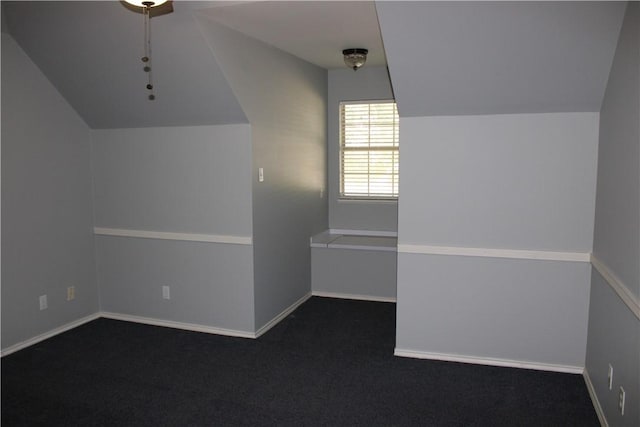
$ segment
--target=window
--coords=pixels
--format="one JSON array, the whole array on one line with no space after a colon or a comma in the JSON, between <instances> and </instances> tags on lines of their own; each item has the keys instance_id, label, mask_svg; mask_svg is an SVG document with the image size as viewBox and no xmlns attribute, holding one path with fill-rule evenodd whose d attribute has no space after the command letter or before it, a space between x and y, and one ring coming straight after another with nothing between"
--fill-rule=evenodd
<instances>
[{"instance_id":1,"label":"window","mask_svg":"<svg viewBox=\"0 0 640 427\"><path fill-rule=\"evenodd\" d=\"M399 149L399 119L395 102L391 101L379 102L344 102L340 104L340 197L351 199L397 199L398 195Z\"/></svg>"}]
</instances>

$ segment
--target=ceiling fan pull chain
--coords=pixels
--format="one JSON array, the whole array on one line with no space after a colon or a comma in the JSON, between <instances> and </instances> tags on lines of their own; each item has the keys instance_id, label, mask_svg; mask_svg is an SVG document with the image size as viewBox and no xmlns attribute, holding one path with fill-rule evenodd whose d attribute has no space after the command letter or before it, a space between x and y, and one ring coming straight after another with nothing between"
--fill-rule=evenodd
<instances>
[{"instance_id":1,"label":"ceiling fan pull chain","mask_svg":"<svg viewBox=\"0 0 640 427\"><path fill-rule=\"evenodd\" d=\"M146 87L150 92L148 96L148 100L154 100L155 96L153 92L153 84L152 77L153 71L152 67L151 36L151 16L150 14L151 8L147 6L148 24L147 26L148 30L148 36L147 40L148 42L148 56L149 60L148 63L149 67L148 74L148 83Z\"/></svg>"},{"instance_id":2,"label":"ceiling fan pull chain","mask_svg":"<svg viewBox=\"0 0 640 427\"><path fill-rule=\"evenodd\" d=\"M169 0L124 0L128 3L142 9L136 9L136 11L141 11L143 16L143 27L144 37L143 56L140 58L143 63L143 69L147 76L148 80L145 88L148 90L148 100L155 100L155 95L153 91L154 86L153 84L151 39L151 8L164 4ZM174 10L170 7L169 13Z\"/></svg>"},{"instance_id":3,"label":"ceiling fan pull chain","mask_svg":"<svg viewBox=\"0 0 640 427\"><path fill-rule=\"evenodd\" d=\"M144 56L142 57L142 61L145 65L144 64L143 70L147 73L148 77L148 82L146 87L150 92L148 96L148 100L154 100L155 96L153 93L152 72L151 49L151 25L150 21L151 17L150 13L151 11L151 4L144 4L143 10L144 28Z\"/></svg>"},{"instance_id":4,"label":"ceiling fan pull chain","mask_svg":"<svg viewBox=\"0 0 640 427\"><path fill-rule=\"evenodd\" d=\"M148 18L147 14L149 9L145 6L142 11L143 19L143 57L141 58L142 62L146 64L149 60L148 53Z\"/></svg>"}]
</instances>

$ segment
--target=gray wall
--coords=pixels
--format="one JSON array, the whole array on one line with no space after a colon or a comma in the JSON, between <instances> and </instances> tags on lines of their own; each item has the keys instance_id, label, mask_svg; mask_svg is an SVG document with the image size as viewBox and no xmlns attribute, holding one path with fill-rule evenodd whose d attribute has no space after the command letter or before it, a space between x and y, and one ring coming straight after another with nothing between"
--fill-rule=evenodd
<instances>
[{"instance_id":1,"label":"gray wall","mask_svg":"<svg viewBox=\"0 0 640 427\"><path fill-rule=\"evenodd\" d=\"M329 226L333 229L341 229L387 231L397 231L397 201L371 201L339 200L339 170L340 166L339 153L340 136L339 131L339 104L343 101L376 100L384 100L393 99L393 92L386 67L370 67L366 66L356 72L346 69L332 70L328 71L328 145L327 149L328 157L328 189L329 211Z\"/></svg>"},{"instance_id":2,"label":"gray wall","mask_svg":"<svg viewBox=\"0 0 640 427\"><path fill-rule=\"evenodd\" d=\"M399 246L406 245L528 250L590 252L594 210L598 113L559 113L552 114L401 118L403 160L400 174ZM589 267L587 263L443 256L400 252L398 258L398 293L397 348L419 352L506 360L580 368L584 365L589 287Z\"/></svg>"},{"instance_id":3,"label":"gray wall","mask_svg":"<svg viewBox=\"0 0 640 427\"><path fill-rule=\"evenodd\" d=\"M639 102L640 61L638 54L640 32L638 28L638 3L630 3L619 42L601 112L597 191L594 238L594 254L613 271L636 297L640 296L640 233L629 230L638 230L640 222L640 192L639 188L640 170L639 160L640 156L640 111Z\"/></svg>"},{"instance_id":4,"label":"gray wall","mask_svg":"<svg viewBox=\"0 0 640 427\"><path fill-rule=\"evenodd\" d=\"M587 332L587 310L589 302L589 264L582 263L530 260L507 260L491 258L409 254L399 254L398 273L397 348L431 353L513 361L579 368L584 366L585 349Z\"/></svg>"},{"instance_id":5,"label":"gray wall","mask_svg":"<svg viewBox=\"0 0 640 427\"><path fill-rule=\"evenodd\" d=\"M251 130L249 125L221 125L217 126L102 130L92 132L92 154L95 195L95 227L106 228L246 237L252 234L251 211ZM96 246L101 307L104 311L198 324L253 333L253 267L251 246L230 244L141 239L128 237L98 236ZM170 286L171 300L162 300L162 286Z\"/></svg>"},{"instance_id":6,"label":"gray wall","mask_svg":"<svg viewBox=\"0 0 640 427\"><path fill-rule=\"evenodd\" d=\"M396 269L397 255L395 251L386 251L357 249L317 248L313 247L312 252L312 282L313 292L346 296L354 296L366 299L394 300L396 296Z\"/></svg>"},{"instance_id":7,"label":"gray wall","mask_svg":"<svg viewBox=\"0 0 640 427\"><path fill-rule=\"evenodd\" d=\"M598 122L598 113L559 113L549 114L401 118L403 134L401 185L402 195L399 216L403 244L410 243L468 247L590 252L592 244Z\"/></svg>"},{"instance_id":8,"label":"gray wall","mask_svg":"<svg viewBox=\"0 0 640 427\"><path fill-rule=\"evenodd\" d=\"M311 291L311 276L309 237L328 227L326 195L322 193L326 186L326 146L327 76L326 71L207 19L201 19L202 30L252 126L253 186L253 209L255 324L257 330ZM264 182L258 182L258 168L264 168Z\"/></svg>"},{"instance_id":9,"label":"gray wall","mask_svg":"<svg viewBox=\"0 0 640 427\"><path fill-rule=\"evenodd\" d=\"M98 311L98 304L93 251L91 186L89 131L87 126L24 53L10 36L3 32L2 37L2 349ZM38 296L47 294L49 309L39 311ZM67 286L75 286L75 300L66 302L66 290Z\"/></svg>"},{"instance_id":10,"label":"gray wall","mask_svg":"<svg viewBox=\"0 0 640 427\"><path fill-rule=\"evenodd\" d=\"M589 310L586 368L599 403L610 426L633 427L640 425L640 390L640 321L624 304L620 298L602 276L594 268L591 281L591 302ZM624 388L626 395L625 415L621 416L618 408L619 386ZM608 367L610 363L614 369L612 390L608 390Z\"/></svg>"},{"instance_id":11,"label":"gray wall","mask_svg":"<svg viewBox=\"0 0 640 427\"><path fill-rule=\"evenodd\" d=\"M640 57L640 3L629 2L608 83L600 117L600 132L594 242L593 252L595 257L606 266L635 299L635 305L639 306L640 294ZM589 330L586 367L601 406L610 425L621 426L640 426L640 325L640 321L595 268L591 283L591 302L589 314ZM626 407L624 416L619 415L617 403L619 386L623 386L626 392ZM607 388L607 373L609 363L614 367L613 391Z\"/></svg>"},{"instance_id":12,"label":"gray wall","mask_svg":"<svg viewBox=\"0 0 640 427\"><path fill-rule=\"evenodd\" d=\"M250 333L254 333L252 247L248 245L221 244L105 236L96 236L96 251L98 275L100 283L100 301L102 311L187 323ZM170 286L170 300L162 300L162 286Z\"/></svg>"},{"instance_id":13,"label":"gray wall","mask_svg":"<svg viewBox=\"0 0 640 427\"><path fill-rule=\"evenodd\" d=\"M100 227L124 228L174 232L251 236L251 130L249 125L219 125L213 126L148 128L92 131L95 204L95 226Z\"/></svg>"}]
</instances>

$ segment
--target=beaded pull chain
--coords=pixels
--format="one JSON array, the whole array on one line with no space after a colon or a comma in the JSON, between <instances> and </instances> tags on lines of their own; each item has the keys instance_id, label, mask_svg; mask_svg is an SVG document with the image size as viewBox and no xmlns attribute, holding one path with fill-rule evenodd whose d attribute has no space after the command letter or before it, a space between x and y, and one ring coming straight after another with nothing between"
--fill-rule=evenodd
<instances>
[{"instance_id":1,"label":"beaded pull chain","mask_svg":"<svg viewBox=\"0 0 640 427\"><path fill-rule=\"evenodd\" d=\"M149 91L148 100L154 100L155 96L153 92L152 70L151 51L151 22L150 24L151 16L151 8L155 2L147 1L143 3L144 7L143 9L144 31L144 55L141 59L144 64L143 70L148 74L148 82L146 87Z\"/></svg>"}]
</instances>

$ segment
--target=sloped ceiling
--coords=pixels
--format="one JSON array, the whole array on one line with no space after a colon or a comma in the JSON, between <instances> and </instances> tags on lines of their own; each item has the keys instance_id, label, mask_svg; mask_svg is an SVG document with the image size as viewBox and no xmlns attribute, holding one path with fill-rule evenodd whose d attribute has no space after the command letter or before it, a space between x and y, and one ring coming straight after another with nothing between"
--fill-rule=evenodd
<instances>
[{"instance_id":1,"label":"sloped ceiling","mask_svg":"<svg viewBox=\"0 0 640 427\"><path fill-rule=\"evenodd\" d=\"M91 128L114 128L246 123L247 119L197 27L192 12L207 3L174 2L174 13L152 18L152 53L156 101L147 101L146 76L142 69L143 29L142 15L128 10L119 1L59 2L24 2L3 2L3 17L12 35L30 57Z\"/></svg>"},{"instance_id":2,"label":"sloped ceiling","mask_svg":"<svg viewBox=\"0 0 640 427\"><path fill-rule=\"evenodd\" d=\"M323 68L344 67L341 50L350 47L364 47L370 50L368 65L386 65L374 1L180 1L173 1L173 13L152 18L152 37L154 80L156 101L147 101L146 80L141 61L143 42L142 16L128 9L118 1L29 1L3 2L3 17L12 36L91 128L113 128L243 123L247 120L200 31L194 16L199 14L294 55Z\"/></svg>"},{"instance_id":3,"label":"sloped ceiling","mask_svg":"<svg viewBox=\"0 0 640 427\"><path fill-rule=\"evenodd\" d=\"M231 1L191 2L174 0L174 13L152 19L154 75L157 99L151 102L146 99L145 78L140 60L142 49L142 17L117 1L97 2L24 1L3 3L3 20L18 43L92 128L113 128L238 123L248 121L199 29L194 14L200 14L324 68L342 67L341 48L356 46L370 48L369 66L388 64L393 87L401 116L414 116L576 111L599 111L626 4L619 2L459 2L383 1L373 2L311 1Z\"/></svg>"},{"instance_id":4,"label":"sloped ceiling","mask_svg":"<svg viewBox=\"0 0 640 427\"><path fill-rule=\"evenodd\" d=\"M617 2L414 2L378 1L376 5L394 91L400 114L404 116L455 115L478 114L599 111L623 18L625 3Z\"/></svg>"}]
</instances>

